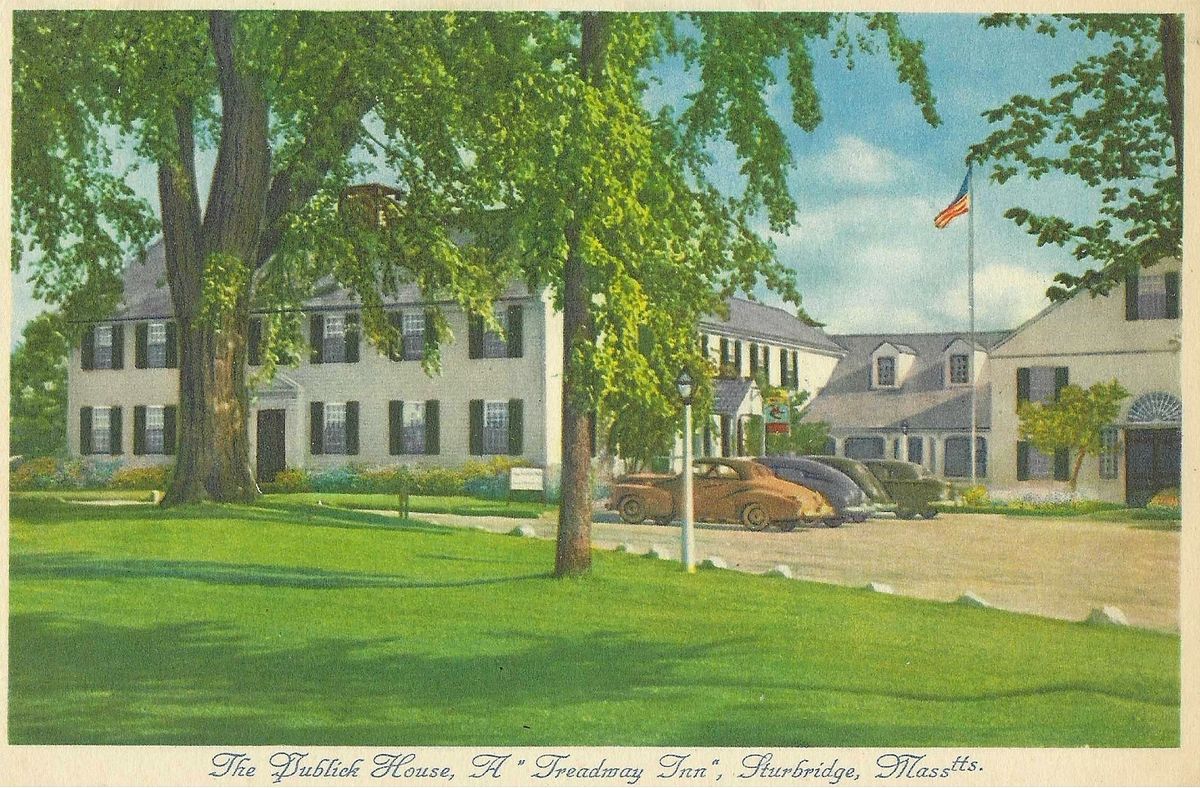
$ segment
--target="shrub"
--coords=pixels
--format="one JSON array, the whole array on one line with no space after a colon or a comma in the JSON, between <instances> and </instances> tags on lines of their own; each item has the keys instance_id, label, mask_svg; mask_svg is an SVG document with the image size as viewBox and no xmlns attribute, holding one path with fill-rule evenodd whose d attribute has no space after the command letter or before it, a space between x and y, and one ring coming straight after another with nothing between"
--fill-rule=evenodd
<instances>
[{"instance_id":1,"label":"shrub","mask_svg":"<svg viewBox=\"0 0 1200 788\"><path fill-rule=\"evenodd\" d=\"M974 506L985 506L991 503L986 486L980 485L976 485L967 488L962 493L963 502L967 505Z\"/></svg>"},{"instance_id":2,"label":"shrub","mask_svg":"<svg viewBox=\"0 0 1200 788\"><path fill-rule=\"evenodd\" d=\"M1167 488L1156 493L1147 504L1147 508L1178 509L1180 506L1180 492L1179 488Z\"/></svg>"},{"instance_id":3,"label":"shrub","mask_svg":"<svg viewBox=\"0 0 1200 788\"><path fill-rule=\"evenodd\" d=\"M60 484L59 461L51 457L38 457L23 461L14 471L10 478L11 488L15 490L36 490L57 488Z\"/></svg>"},{"instance_id":4,"label":"shrub","mask_svg":"<svg viewBox=\"0 0 1200 788\"><path fill-rule=\"evenodd\" d=\"M294 492L304 492L310 490L310 482L308 474L304 469L285 469L277 473L273 482L263 485L264 489L271 492L289 493Z\"/></svg>"},{"instance_id":5,"label":"shrub","mask_svg":"<svg viewBox=\"0 0 1200 788\"><path fill-rule=\"evenodd\" d=\"M144 490L160 490L165 488L173 467L169 465L156 465L144 467L124 468L116 470L112 475L108 486L115 489Z\"/></svg>"}]
</instances>

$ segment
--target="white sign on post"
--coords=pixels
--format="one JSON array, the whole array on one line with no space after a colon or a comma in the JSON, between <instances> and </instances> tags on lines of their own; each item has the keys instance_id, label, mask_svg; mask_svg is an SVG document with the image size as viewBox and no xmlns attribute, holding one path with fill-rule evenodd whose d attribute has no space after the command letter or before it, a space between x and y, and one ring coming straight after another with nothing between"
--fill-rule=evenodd
<instances>
[{"instance_id":1,"label":"white sign on post","mask_svg":"<svg viewBox=\"0 0 1200 788\"><path fill-rule=\"evenodd\" d=\"M544 472L543 468L515 467L510 470L510 491L518 491L522 490L533 491L544 491Z\"/></svg>"}]
</instances>

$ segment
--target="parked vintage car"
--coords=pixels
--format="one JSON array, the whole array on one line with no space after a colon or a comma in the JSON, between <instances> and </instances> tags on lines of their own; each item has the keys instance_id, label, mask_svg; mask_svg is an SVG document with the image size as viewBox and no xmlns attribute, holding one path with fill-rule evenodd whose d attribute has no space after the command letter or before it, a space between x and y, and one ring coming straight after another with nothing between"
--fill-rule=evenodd
<instances>
[{"instance_id":1,"label":"parked vintage car","mask_svg":"<svg viewBox=\"0 0 1200 788\"><path fill-rule=\"evenodd\" d=\"M748 459L703 458L694 462L693 493L695 517L698 521L740 523L750 530L760 531L772 525L790 531L802 522L818 522L835 515L835 510L821 493L778 477L767 467ZM618 512L625 522L638 524L648 518L663 525L678 516L682 508L682 474L637 473L621 477L615 480L607 507Z\"/></svg>"},{"instance_id":2,"label":"parked vintage car","mask_svg":"<svg viewBox=\"0 0 1200 788\"><path fill-rule=\"evenodd\" d=\"M951 488L948 482L931 474L919 464L897 460L879 460L871 459L863 462L897 503L897 517L910 518L919 515L927 519L937 516L937 509L932 506L933 502L948 498Z\"/></svg>"},{"instance_id":3,"label":"parked vintage car","mask_svg":"<svg viewBox=\"0 0 1200 788\"><path fill-rule=\"evenodd\" d=\"M864 493L875 508L876 513L889 512L895 512L898 506L880 482L862 462L846 457L830 455L810 455L806 458L816 461L840 471L851 479Z\"/></svg>"},{"instance_id":4,"label":"parked vintage car","mask_svg":"<svg viewBox=\"0 0 1200 788\"><path fill-rule=\"evenodd\" d=\"M830 466L809 458L789 456L770 456L754 458L758 462L771 470L780 478L802 485L819 492L828 500L835 510L835 514L825 520L824 524L829 527L837 527L847 521L861 522L871 516L875 508L861 488L846 474Z\"/></svg>"}]
</instances>

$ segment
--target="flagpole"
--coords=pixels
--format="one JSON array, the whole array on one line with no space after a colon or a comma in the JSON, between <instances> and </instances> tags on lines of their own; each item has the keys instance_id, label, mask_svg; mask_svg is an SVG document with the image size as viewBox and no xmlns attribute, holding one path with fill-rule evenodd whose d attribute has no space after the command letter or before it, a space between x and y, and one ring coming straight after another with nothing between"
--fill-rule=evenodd
<instances>
[{"instance_id":1,"label":"flagpole","mask_svg":"<svg viewBox=\"0 0 1200 788\"><path fill-rule=\"evenodd\" d=\"M968 178L968 288L969 314L969 336L968 373L970 384L970 410L971 414L970 451L971 485L975 485L977 481L977 384L975 373L975 358L976 350L975 327L974 260L974 217L976 210L973 183L973 174L969 163Z\"/></svg>"}]
</instances>

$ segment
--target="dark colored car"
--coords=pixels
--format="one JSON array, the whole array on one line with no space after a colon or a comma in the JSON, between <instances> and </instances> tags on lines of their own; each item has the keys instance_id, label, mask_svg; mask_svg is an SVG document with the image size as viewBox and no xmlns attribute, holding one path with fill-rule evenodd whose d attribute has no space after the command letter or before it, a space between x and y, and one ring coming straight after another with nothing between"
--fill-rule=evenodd
<instances>
[{"instance_id":1,"label":"dark colored car","mask_svg":"<svg viewBox=\"0 0 1200 788\"><path fill-rule=\"evenodd\" d=\"M792 530L798 523L822 521L834 513L834 509L821 493L778 477L769 469L749 459L704 458L694 462L693 495L695 517L699 521L741 523L750 530L761 530L776 524L783 530ZM620 477L613 485L607 508L617 511L626 523L639 523L649 518L662 525L679 516L681 510L682 474L637 473Z\"/></svg>"},{"instance_id":2,"label":"dark colored car","mask_svg":"<svg viewBox=\"0 0 1200 788\"><path fill-rule=\"evenodd\" d=\"M830 527L837 527L846 521L862 522L874 512L875 508L861 488L846 474L830 466L809 458L784 456L757 457L755 461L769 468L780 478L797 483L819 492L828 500L835 510L835 514L823 522Z\"/></svg>"},{"instance_id":3,"label":"dark colored car","mask_svg":"<svg viewBox=\"0 0 1200 788\"><path fill-rule=\"evenodd\" d=\"M813 460L840 471L851 479L865 494L878 511L894 512L897 507L895 502L880 482L863 463L850 458L831 455L809 455L807 459Z\"/></svg>"},{"instance_id":4,"label":"dark colored car","mask_svg":"<svg viewBox=\"0 0 1200 788\"><path fill-rule=\"evenodd\" d=\"M948 482L931 474L919 464L897 460L879 460L871 459L863 462L877 478L897 504L897 517L910 518L919 514L926 519L936 517L937 511L933 506L933 502L949 497L950 487Z\"/></svg>"}]
</instances>

